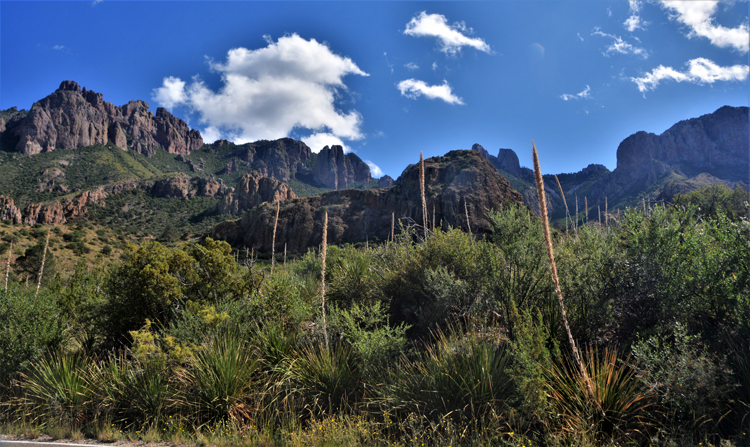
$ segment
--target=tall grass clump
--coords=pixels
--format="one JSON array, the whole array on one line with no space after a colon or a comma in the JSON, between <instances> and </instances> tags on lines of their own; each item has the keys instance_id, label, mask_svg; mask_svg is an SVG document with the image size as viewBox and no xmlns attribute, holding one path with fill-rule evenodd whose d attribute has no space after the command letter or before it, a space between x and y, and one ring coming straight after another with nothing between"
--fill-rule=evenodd
<instances>
[{"instance_id":1,"label":"tall grass clump","mask_svg":"<svg viewBox=\"0 0 750 447\"><path fill-rule=\"evenodd\" d=\"M329 346L314 342L311 344L300 348L290 369L290 373L293 389L303 397L306 411L312 415L326 414L330 415L339 412L350 412L361 397L361 387L359 365L359 361L351 347L345 344L336 343Z\"/></svg>"}]
</instances>

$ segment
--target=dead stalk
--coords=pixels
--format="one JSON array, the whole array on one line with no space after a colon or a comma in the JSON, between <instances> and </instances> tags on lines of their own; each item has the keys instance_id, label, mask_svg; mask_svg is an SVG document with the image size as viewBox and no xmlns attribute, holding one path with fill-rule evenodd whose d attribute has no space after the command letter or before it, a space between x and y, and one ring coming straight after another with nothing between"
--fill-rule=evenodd
<instances>
[{"instance_id":1,"label":"dead stalk","mask_svg":"<svg viewBox=\"0 0 750 447\"><path fill-rule=\"evenodd\" d=\"M465 197L464 196L464 201L465 213L466 217L467 227L469 234L472 234L471 229L469 216L467 202Z\"/></svg>"},{"instance_id":2,"label":"dead stalk","mask_svg":"<svg viewBox=\"0 0 750 447\"><path fill-rule=\"evenodd\" d=\"M323 230L322 251L322 264L321 275L322 279L321 288L321 303L323 322L323 328L326 346L327 351L329 347L326 318L325 293L325 273L327 249L327 237L328 215L326 210L325 214Z\"/></svg>"},{"instance_id":3,"label":"dead stalk","mask_svg":"<svg viewBox=\"0 0 750 447\"><path fill-rule=\"evenodd\" d=\"M396 239L396 232L395 234L396 228L396 213L391 213L391 242L394 242Z\"/></svg>"},{"instance_id":4,"label":"dead stalk","mask_svg":"<svg viewBox=\"0 0 750 447\"><path fill-rule=\"evenodd\" d=\"M424 234L425 240L427 237L427 210L425 194L425 172L423 154L420 150L420 187L422 206L423 220L424 230Z\"/></svg>"},{"instance_id":5,"label":"dead stalk","mask_svg":"<svg viewBox=\"0 0 750 447\"><path fill-rule=\"evenodd\" d=\"M533 159L536 183L540 204L543 228L553 281L558 298L562 316L571 347L588 389L590 396L593 400L594 395L590 379L583 365L568 322L565 308L559 282L549 227L547 212L546 202L541 171L537 151L534 143L532 140L533 154Z\"/></svg>"},{"instance_id":6,"label":"dead stalk","mask_svg":"<svg viewBox=\"0 0 750 447\"><path fill-rule=\"evenodd\" d=\"M51 233L52 232L48 230L48 231L45 244L42 261L40 268L37 287L35 295L35 297L38 295L40 287L43 274L43 271L46 259L46 255L48 248L49 241Z\"/></svg>"},{"instance_id":7,"label":"dead stalk","mask_svg":"<svg viewBox=\"0 0 750 447\"><path fill-rule=\"evenodd\" d=\"M287 243L285 243L284 246L284 265L286 265L287 255Z\"/></svg>"},{"instance_id":8,"label":"dead stalk","mask_svg":"<svg viewBox=\"0 0 750 447\"><path fill-rule=\"evenodd\" d=\"M271 274L273 274L273 272L275 264L275 246L276 234L279 216L280 208L280 202L277 202L277 208L275 217L275 221L273 230L272 243L272 255Z\"/></svg>"},{"instance_id":9,"label":"dead stalk","mask_svg":"<svg viewBox=\"0 0 750 447\"><path fill-rule=\"evenodd\" d=\"M608 200L606 195L605 198L605 228L608 228Z\"/></svg>"},{"instance_id":10,"label":"dead stalk","mask_svg":"<svg viewBox=\"0 0 750 447\"><path fill-rule=\"evenodd\" d=\"M588 205L587 198L585 195L585 206L584 204L585 210L585 224L587 224L589 223L588 214Z\"/></svg>"},{"instance_id":11,"label":"dead stalk","mask_svg":"<svg viewBox=\"0 0 750 447\"><path fill-rule=\"evenodd\" d=\"M565 195L562 188L558 178L555 174L555 178L562 197L566 211L566 232L568 229L568 223L570 215L566 200Z\"/></svg>"},{"instance_id":12,"label":"dead stalk","mask_svg":"<svg viewBox=\"0 0 750 447\"><path fill-rule=\"evenodd\" d=\"M12 252L13 243L11 240L10 244L7 263L6 267L5 284L5 290L7 291L8 287L8 283L10 268Z\"/></svg>"}]
</instances>

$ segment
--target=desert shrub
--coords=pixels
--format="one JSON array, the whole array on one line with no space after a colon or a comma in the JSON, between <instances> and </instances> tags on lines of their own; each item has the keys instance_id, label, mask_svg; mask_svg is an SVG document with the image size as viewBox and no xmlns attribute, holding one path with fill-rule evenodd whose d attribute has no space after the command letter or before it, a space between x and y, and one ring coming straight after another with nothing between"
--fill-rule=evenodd
<instances>
[{"instance_id":1,"label":"desert shrub","mask_svg":"<svg viewBox=\"0 0 750 447\"><path fill-rule=\"evenodd\" d=\"M734 388L734 380L724 357L710 354L701 346L700 337L696 335L689 335L685 326L677 323L669 337L655 335L641 340L633 346L633 354L642 373L642 381L655 393L668 425L672 428L694 434L699 437L715 430L716 426L730 409L729 399Z\"/></svg>"},{"instance_id":2,"label":"desert shrub","mask_svg":"<svg viewBox=\"0 0 750 447\"><path fill-rule=\"evenodd\" d=\"M447 231L435 230L422 244L413 244L408 233L404 233L398 243L390 244L373 254L377 260L377 267L382 277L382 293L385 303L390 305L390 311L393 323L398 324L403 322L412 326L411 332L412 336L429 335L430 330L450 319L471 314L476 304L482 301L485 278L483 270L476 268L482 255L482 242L475 241L472 236L459 230L451 230Z\"/></svg>"},{"instance_id":3,"label":"desert shrub","mask_svg":"<svg viewBox=\"0 0 750 447\"><path fill-rule=\"evenodd\" d=\"M383 300L379 293L381 288L379 284L380 277L375 268L375 262L370 252L349 246L342 248L331 246L327 253L326 282L326 300L332 304L348 308L352 303L356 303L368 305Z\"/></svg>"},{"instance_id":4,"label":"desert shrub","mask_svg":"<svg viewBox=\"0 0 750 447\"><path fill-rule=\"evenodd\" d=\"M0 384L5 384L20 371L28 369L31 362L38 360L47 352L56 348L65 340L65 323L60 316L60 311L54 297L44 292L34 297L34 290L25 290L15 287L11 287L7 290L0 288Z\"/></svg>"},{"instance_id":5,"label":"desert shrub","mask_svg":"<svg viewBox=\"0 0 750 447\"><path fill-rule=\"evenodd\" d=\"M750 191L740 186L735 187L733 190L721 183L705 186L685 194L679 194L673 198L672 202L674 205L686 207L692 206L696 208L701 215L715 218L720 215L725 215L732 220L738 220L743 217L746 219L750 218L750 207L747 206L750 201Z\"/></svg>"},{"instance_id":6,"label":"desert shrub","mask_svg":"<svg viewBox=\"0 0 750 447\"><path fill-rule=\"evenodd\" d=\"M616 231L606 231L589 225L579 228L575 237L570 236L563 239L555 249L555 256L560 276L560 285L565 301L567 315L574 337L582 343L592 342L598 344L605 344L607 334L618 324L613 315L613 307L617 293L614 284L615 266L620 255Z\"/></svg>"},{"instance_id":7,"label":"desert shrub","mask_svg":"<svg viewBox=\"0 0 750 447\"><path fill-rule=\"evenodd\" d=\"M365 381L374 385L384 371L383 365L391 364L405 348L407 340L405 334L408 327L402 323L397 326L390 326L385 308L379 302L371 305L363 305L355 304L348 309L331 309L329 323L332 332L337 333L350 345L361 362L361 373Z\"/></svg>"},{"instance_id":8,"label":"desert shrub","mask_svg":"<svg viewBox=\"0 0 750 447\"><path fill-rule=\"evenodd\" d=\"M52 283L56 270L57 265L54 254L48 249L45 256L45 240L40 240L37 244L25 250L24 255L17 258L12 267L20 278L28 279L29 283L34 284L38 279L43 259L44 261L44 267L42 279L42 285L46 286Z\"/></svg>"}]
</instances>

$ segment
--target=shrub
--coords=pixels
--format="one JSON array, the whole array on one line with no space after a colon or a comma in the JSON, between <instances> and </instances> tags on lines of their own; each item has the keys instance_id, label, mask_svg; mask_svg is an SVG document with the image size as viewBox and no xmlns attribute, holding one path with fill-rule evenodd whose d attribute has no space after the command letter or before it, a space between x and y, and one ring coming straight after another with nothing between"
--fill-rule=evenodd
<instances>
[{"instance_id":1,"label":"shrub","mask_svg":"<svg viewBox=\"0 0 750 447\"><path fill-rule=\"evenodd\" d=\"M359 378L359 362L351 348L346 345L333 343L329 348L322 343L315 343L302 348L297 353L295 361L290 370L293 386L304 398L307 411L314 414L341 412L352 408L361 397L361 384Z\"/></svg>"},{"instance_id":2,"label":"shrub","mask_svg":"<svg viewBox=\"0 0 750 447\"><path fill-rule=\"evenodd\" d=\"M55 298L45 293L34 296L33 290L24 290L11 286L7 291L0 287L0 384L6 384L17 372L27 369L31 363L41 358L48 350L52 350L59 346L64 340L65 323L61 320Z\"/></svg>"},{"instance_id":3,"label":"shrub","mask_svg":"<svg viewBox=\"0 0 750 447\"><path fill-rule=\"evenodd\" d=\"M725 358L711 355L705 349L701 349L700 337L696 335L688 335L685 325L676 323L670 337L654 336L639 341L633 347L633 355L639 362L639 368L643 376L642 380L656 395L660 406L671 426L698 435L714 429L716 425L729 410L729 398L733 390L734 381Z\"/></svg>"}]
</instances>

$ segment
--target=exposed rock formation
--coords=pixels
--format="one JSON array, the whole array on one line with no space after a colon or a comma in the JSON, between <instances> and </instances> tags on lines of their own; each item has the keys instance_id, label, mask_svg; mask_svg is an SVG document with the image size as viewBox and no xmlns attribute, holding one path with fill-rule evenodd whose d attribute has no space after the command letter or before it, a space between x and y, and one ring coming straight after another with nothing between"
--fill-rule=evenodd
<instances>
[{"instance_id":1,"label":"exposed rock formation","mask_svg":"<svg viewBox=\"0 0 750 447\"><path fill-rule=\"evenodd\" d=\"M329 243L351 243L369 240L385 240L390 233L391 213L406 223L422 223L418 165L409 165L393 187L387 189L353 190L340 190L317 196L282 201L276 240L279 247L286 243L289 250L300 251L321 243L323 214L327 209L329 217ZM478 154L470 151L452 151L442 157L436 157L425 160L428 225L432 227L432 214L434 209L436 226L466 228L464 201L467 205L471 222L471 228L474 233L488 233L492 227L486 216L487 209L498 209L509 203L522 204L522 197L492 165ZM213 229L213 236L236 244L270 252L276 206L266 203L258 206L236 221L226 221Z\"/></svg>"},{"instance_id":2,"label":"exposed rock formation","mask_svg":"<svg viewBox=\"0 0 750 447\"><path fill-rule=\"evenodd\" d=\"M75 81L63 81L57 91L34 104L28 114L19 119L8 118L0 127L0 132L10 134L3 140L16 139L15 150L30 155L57 149L71 149L110 142L123 149L129 147L142 154L151 155L156 148L161 148L171 153L187 154L203 146L203 142L198 130L190 130L186 124L162 108L157 109L156 117L152 115L145 101L131 101L127 104L119 107L103 100L103 94L82 88Z\"/></svg>"},{"instance_id":3,"label":"exposed rock formation","mask_svg":"<svg viewBox=\"0 0 750 447\"><path fill-rule=\"evenodd\" d=\"M597 190L599 197L609 196L610 203L639 195L639 191L651 192L668 177L678 177L686 180L704 174L703 179L716 178L726 182L741 182L750 183L750 131L748 107L736 107L724 106L712 113L700 117L679 122L660 135L643 132L638 132L623 140L617 150L617 167L610 176L599 183Z\"/></svg>"},{"instance_id":4,"label":"exposed rock formation","mask_svg":"<svg viewBox=\"0 0 750 447\"><path fill-rule=\"evenodd\" d=\"M344 189L348 188L355 182L361 182L368 183L371 179L371 173L368 165L359 158L356 154L352 153L345 154L341 146L335 145L331 147L325 146L317 155L317 162L314 169L315 178L321 183L330 188L337 189Z\"/></svg>"},{"instance_id":5,"label":"exposed rock formation","mask_svg":"<svg viewBox=\"0 0 750 447\"><path fill-rule=\"evenodd\" d=\"M228 190L219 180L196 177L190 177L184 174L156 181L151 188L150 192L152 196L160 198L168 198L187 199L198 196L201 197L212 197L223 194Z\"/></svg>"},{"instance_id":6,"label":"exposed rock formation","mask_svg":"<svg viewBox=\"0 0 750 447\"><path fill-rule=\"evenodd\" d=\"M225 195L217 207L217 214L230 214L235 215L241 213L242 211L251 209L264 202L275 202L295 199L298 198L288 185L271 178L262 176L256 173L243 175L238 181L236 188Z\"/></svg>"},{"instance_id":7,"label":"exposed rock formation","mask_svg":"<svg viewBox=\"0 0 750 447\"><path fill-rule=\"evenodd\" d=\"M16 207L14 202L11 198L1 195L0 196L0 220L9 220L15 225L20 225L22 222L22 215L20 209Z\"/></svg>"},{"instance_id":8,"label":"exposed rock formation","mask_svg":"<svg viewBox=\"0 0 750 447\"><path fill-rule=\"evenodd\" d=\"M287 182L294 177L297 172L309 170L305 165L311 156L310 148L302 142L289 138L284 138L274 141L263 140L238 146L231 156L236 156L241 160L247 163L250 169L266 177L271 177L280 181ZM226 140L219 140L215 144L220 143Z\"/></svg>"},{"instance_id":9,"label":"exposed rock formation","mask_svg":"<svg viewBox=\"0 0 750 447\"><path fill-rule=\"evenodd\" d=\"M378 188L383 188L392 186L394 183L394 179L388 175L385 175L378 179Z\"/></svg>"}]
</instances>

